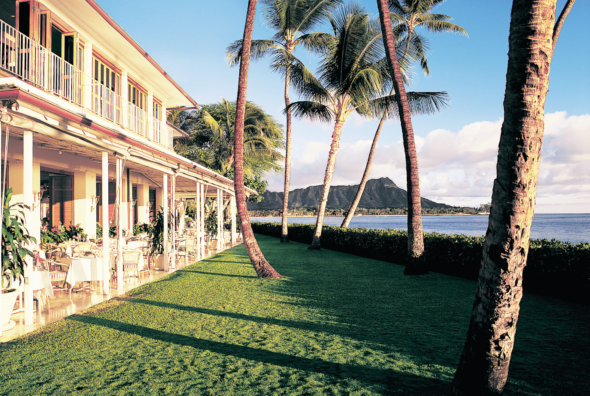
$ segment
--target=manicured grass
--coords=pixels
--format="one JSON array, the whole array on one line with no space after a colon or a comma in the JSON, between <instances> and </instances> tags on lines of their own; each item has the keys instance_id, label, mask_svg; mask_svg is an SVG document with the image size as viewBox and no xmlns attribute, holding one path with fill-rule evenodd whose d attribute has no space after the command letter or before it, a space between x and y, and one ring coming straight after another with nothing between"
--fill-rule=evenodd
<instances>
[{"instance_id":1,"label":"manicured grass","mask_svg":"<svg viewBox=\"0 0 590 396\"><path fill-rule=\"evenodd\" d=\"M55 323L29 335L0 346L0 394L102 394L106 395L157 394L265 395L288 394L368 395L375 394L432 395L448 394L464 340L475 290L474 282L437 274L418 277L404 277L400 266L326 250L309 251L300 243L280 244L276 238L258 236L263 251L278 271L285 276L285 280L261 280L256 277L242 246L178 271L154 283L140 287L122 298L107 302ZM587 307L530 294L524 297L506 394L531 395L586 395L590 386L589 339L590 311Z\"/></svg>"}]
</instances>

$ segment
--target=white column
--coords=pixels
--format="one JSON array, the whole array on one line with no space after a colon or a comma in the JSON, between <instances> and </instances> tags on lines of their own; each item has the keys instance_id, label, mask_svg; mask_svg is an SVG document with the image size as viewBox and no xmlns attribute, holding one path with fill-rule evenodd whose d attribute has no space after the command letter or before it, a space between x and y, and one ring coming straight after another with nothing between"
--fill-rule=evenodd
<instances>
[{"instance_id":1,"label":"white column","mask_svg":"<svg viewBox=\"0 0 590 396\"><path fill-rule=\"evenodd\" d=\"M96 235L96 212L92 211L92 198L90 198L96 194L96 174L91 172L74 172L74 224L80 224L86 234L92 237Z\"/></svg>"},{"instance_id":2,"label":"white column","mask_svg":"<svg viewBox=\"0 0 590 396\"><path fill-rule=\"evenodd\" d=\"M139 224L144 224L149 223L149 184L138 184L137 187L137 201L136 205L137 205L138 218L137 220Z\"/></svg>"},{"instance_id":3,"label":"white column","mask_svg":"<svg viewBox=\"0 0 590 396\"><path fill-rule=\"evenodd\" d=\"M87 41L85 43L83 55L84 57L83 62L84 80L84 100L83 105L88 109L92 109L92 104L93 72L93 60L92 56L93 52L93 44Z\"/></svg>"},{"instance_id":4,"label":"white column","mask_svg":"<svg viewBox=\"0 0 590 396\"><path fill-rule=\"evenodd\" d=\"M31 208L33 203L33 135L31 131L24 131L23 136L23 203ZM25 283L24 291L25 305L25 325L34 325L35 320L33 310L33 291L30 282L31 274L34 263L32 257L27 257L24 271ZM30 226L34 211L25 209L24 214L25 226ZM27 247L31 248L34 247L30 245Z\"/></svg>"},{"instance_id":5,"label":"white column","mask_svg":"<svg viewBox=\"0 0 590 396\"><path fill-rule=\"evenodd\" d=\"M197 261L201 260L201 202L200 195L201 185L198 181L196 184L195 199L195 221L197 224Z\"/></svg>"},{"instance_id":6,"label":"white column","mask_svg":"<svg viewBox=\"0 0 590 396\"><path fill-rule=\"evenodd\" d=\"M203 260L205 257L205 228L204 224L205 220L205 205L206 201L205 192L205 188L204 184L201 184L199 193L200 195L200 205L199 209L200 213L200 218L201 220L199 225L201 236L202 241L201 246L201 256Z\"/></svg>"},{"instance_id":7,"label":"white column","mask_svg":"<svg viewBox=\"0 0 590 396\"><path fill-rule=\"evenodd\" d=\"M3 174L0 174L0 210L4 211L4 192L5 194L3 183L2 185L3 179ZM4 153L3 147L1 143L2 141L2 129L0 124L0 153ZM3 312L3 304L0 304L0 318L2 318ZM0 216L0 229L4 228L3 227L3 216ZM1 293L3 279L0 274L0 295ZM2 336L2 325L0 322L0 339ZM0 264L2 261L2 254L0 248ZM0 162L1 160L3 165L4 163L2 156L0 154ZM1 268L1 263L0 267Z\"/></svg>"},{"instance_id":8,"label":"white column","mask_svg":"<svg viewBox=\"0 0 590 396\"><path fill-rule=\"evenodd\" d=\"M128 105L129 107L128 88L128 71L122 71L121 76L121 96L122 126L129 129Z\"/></svg>"},{"instance_id":9,"label":"white column","mask_svg":"<svg viewBox=\"0 0 590 396\"><path fill-rule=\"evenodd\" d=\"M108 192L109 184L109 175L108 152L102 152L102 180L101 184L102 202L102 225L103 257L103 294L108 295L110 288L110 266L109 233L109 190Z\"/></svg>"},{"instance_id":10,"label":"white column","mask_svg":"<svg viewBox=\"0 0 590 396\"><path fill-rule=\"evenodd\" d=\"M148 139L152 141L155 141L154 131L153 106L154 100L154 96L153 91L148 91L147 107L148 123Z\"/></svg>"},{"instance_id":11,"label":"white column","mask_svg":"<svg viewBox=\"0 0 590 396\"><path fill-rule=\"evenodd\" d=\"M231 241L232 247L236 242L236 197L232 195L231 200Z\"/></svg>"},{"instance_id":12,"label":"white column","mask_svg":"<svg viewBox=\"0 0 590 396\"><path fill-rule=\"evenodd\" d=\"M175 195L176 187L176 174L173 174L171 180L171 210L173 214L172 219L172 231L171 235L172 253L172 258L173 268L176 268L176 246L175 242L177 225L176 222L177 209L176 202L176 193Z\"/></svg>"},{"instance_id":13,"label":"white column","mask_svg":"<svg viewBox=\"0 0 590 396\"><path fill-rule=\"evenodd\" d=\"M163 203L163 208L164 230L163 234L164 246L164 270L167 271L169 270L169 257L168 228L168 175L164 173L163 178L163 197L162 195Z\"/></svg>"},{"instance_id":14,"label":"white column","mask_svg":"<svg viewBox=\"0 0 590 396\"><path fill-rule=\"evenodd\" d=\"M117 218L118 225L117 230L117 288L122 291L123 287L123 259L122 255L123 251L123 223L122 198L122 159L117 158L116 167L116 189L117 193L116 196Z\"/></svg>"},{"instance_id":15,"label":"white column","mask_svg":"<svg viewBox=\"0 0 590 396\"><path fill-rule=\"evenodd\" d=\"M217 189L217 230L218 236L217 251L221 251L223 248L223 217L222 213L223 209L222 192L220 189Z\"/></svg>"},{"instance_id":16,"label":"white column","mask_svg":"<svg viewBox=\"0 0 590 396\"><path fill-rule=\"evenodd\" d=\"M167 107L165 102L162 102L162 113L160 121L162 122L161 129L162 127L161 139L165 139L160 141L161 144L168 148L172 149L172 146L171 146L173 131L172 131L168 129L166 124L167 120Z\"/></svg>"}]
</instances>

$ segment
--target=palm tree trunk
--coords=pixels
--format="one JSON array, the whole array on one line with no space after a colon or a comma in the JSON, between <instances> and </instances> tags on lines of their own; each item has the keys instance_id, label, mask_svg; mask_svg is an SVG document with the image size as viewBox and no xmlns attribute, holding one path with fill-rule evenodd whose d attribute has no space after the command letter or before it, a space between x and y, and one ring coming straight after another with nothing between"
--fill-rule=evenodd
<instances>
[{"instance_id":1,"label":"palm tree trunk","mask_svg":"<svg viewBox=\"0 0 590 396\"><path fill-rule=\"evenodd\" d=\"M552 55L552 37L555 14L556 0L514 0L512 9L509 42L509 56L504 107L504 120L501 131L497 167L497 176L494 183L488 229L486 235L475 301L466 341L453 383L453 390L456 395L498 395L502 393L507 379L514 342L522 292L523 270L526 264L529 247L530 228L534 215L540 158L544 129L544 106L548 87L550 66Z\"/></svg>"},{"instance_id":2,"label":"palm tree trunk","mask_svg":"<svg viewBox=\"0 0 590 396\"><path fill-rule=\"evenodd\" d=\"M405 275L416 274L423 274L428 272L424 266L422 258L424 250L422 227L421 203L419 183L418 164L408 100L395 50L395 46L387 0L377 0L379 10L381 26L388 62L393 74L393 86L397 93L396 98L398 106L404 144L406 161L408 208L408 265L404 271Z\"/></svg>"},{"instance_id":3,"label":"palm tree trunk","mask_svg":"<svg viewBox=\"0 0 590 396\"><path fill-rule=\"evenodd\" d=\"M385 111L381 119L375 134L370 151L365 170L354 199L352 203L346 216L341 225L342 228L348 228L351 221L353 217L363 194L370 172L374 155L379 137L387 115L387 111Z\"/></svg>"},{"instance_id":4,"label":"palm tree trunk","mask_svg":"<svg viewBox=\"0 0 590 396\"><path fill-rule=\"evenodd\" d=\"M325 173L322 198L318 211L314 236L311 244L308 249L313 250L320 250L321 248L320 240L322 229L324 216L334 169L338 150L340 145L340 139L342 131L343 121L337 118L332 137L332 141L328 159L327 167Z\"/></svg>"},{"instance_id":5,"label":"palm tree trunk","mask_svg":"<svg viewBox=\"0 0 590 396\"><path fill-rule=\"evenodd\" d=\"M289 243L288 230L288 202L290 183L291 149L291 110L289 107L290 101L289 96L290 68L288 65L285 72L285 90L284 94L286 111L286 144L285 167L284 192L282 219L282 224L281 243ZM288 53L291 54L292 51Z\"/></svg>"},{"instance_id":6,"label":"palm tree trunk","mask_svg":"<svg viewBox=\"0 0 590 396\"><path fill-rule=\"evenodd\" d=\"M236 117L234 143L234 168L235 178L234 182L237 204L241 227L247 252L258 276L262 278L283 278L267 261L261 251L252 230L247 210L245 189L243 177L243 165L244 161L243 154L244 128L246 105L246 98L251 41L255 15L257 0L249 0L247 15L243 39L243 51L240 66L238 93L236 107Z\"/></svg>"}]
</instances>

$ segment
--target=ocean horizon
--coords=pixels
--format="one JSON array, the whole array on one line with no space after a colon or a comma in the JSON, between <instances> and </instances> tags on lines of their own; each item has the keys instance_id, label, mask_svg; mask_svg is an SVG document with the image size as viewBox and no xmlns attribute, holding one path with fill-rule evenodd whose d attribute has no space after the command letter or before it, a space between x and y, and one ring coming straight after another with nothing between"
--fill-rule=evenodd
<instances>
[{"instance_id":1,"label":"ocean horizon","mask_svg":"<svg viewBox=\"0 0 590 396\"><path fill-rule=\"evenodd\" d=\"M535 214L531 228L531 239L553 239L574 244L581 243L590 243L590 213L559 213L551 214ZM423 216L423 231L452 235L484 236L487 229L489 215L433 215ZM403 215L393 216L363 216L354 216L351 221L350 228L389 229L407 230L407 216ZM311 217L289 217L288 223L314 224L317 216ZM331 226L340 226L344 217L340 216L324 217L324 224ZM252 217L251 222L281 222L281 217Z\"/></svg>"}]
</instances>

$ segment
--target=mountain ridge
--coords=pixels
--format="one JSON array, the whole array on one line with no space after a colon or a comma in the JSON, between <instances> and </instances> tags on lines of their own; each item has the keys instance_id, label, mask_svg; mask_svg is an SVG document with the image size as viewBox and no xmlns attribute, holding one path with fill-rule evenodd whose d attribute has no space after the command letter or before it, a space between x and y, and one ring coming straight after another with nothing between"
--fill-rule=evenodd
<instances>
[{"instance_id":1,"label":"mountain ridge","mask_svg":"<svg viewBox=\"0 0 590 396\"><path fill-rule=\"evenodd\" d=\"M400 208L407 207L407 192L399 187L390 179L386 177L371 179L367 183L359 204L359 208ZM308 208L317 208L321 200L323 185L318 185L293 190L289 192L289 209ZM348 209L353 200L360 185L350 185L332 186L329 193L327 207L329 209ZM248 210L273 210L282 209L284 193L267 191L263 195L264 199L260 202L248 202ZM422 197L422 208L443 208L451 206L445 204L432 201Z\"/></svg>"}]
</instances>

